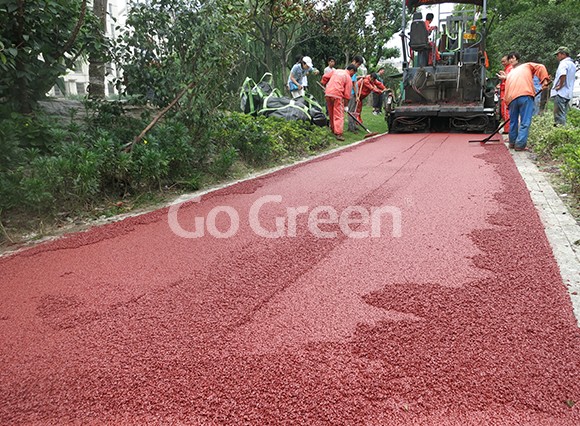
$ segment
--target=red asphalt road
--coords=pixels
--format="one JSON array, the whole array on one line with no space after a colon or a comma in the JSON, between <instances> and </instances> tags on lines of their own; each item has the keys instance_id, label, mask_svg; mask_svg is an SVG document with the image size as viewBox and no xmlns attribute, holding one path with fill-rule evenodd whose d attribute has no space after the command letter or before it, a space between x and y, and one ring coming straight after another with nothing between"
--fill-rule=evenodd
<instances>
[{"instance_id":1,"label":"red asphalt road","mask_svg":"<svg viewBox=\"0 0 580 426\"><path fill-rule=\"evenodd\" d=\"M487 146L466 143L474 135L387 135L346 150L205 195L201 202L182 205L178 216L183 227L191 230L195 216L204 217L216 206L230 206L240 214L240 231L230 239L176 237L170 230L165 209L48 243L0 260L0 424L220 424L517 425L579 425L580 403L580 336L570 302L539 218L507 149L503 145ZM249 208L256 199L268 195L281 195L284 201L265 205L259 217L263 227L274 230L274 216L284 216L287 207L332 206L339 214L348 206L400 208L402 223L400 237L392 237L390 216L385 214L381 238L348 239L336 224L319 226L326 231L338 231L335 239L314 238L307 225L307 214L298 217L298 236L270 239L257 236L248 225ZM223 212L217 216L217 229L227 231L230 221Z\"/></svg>"}]
</instances>

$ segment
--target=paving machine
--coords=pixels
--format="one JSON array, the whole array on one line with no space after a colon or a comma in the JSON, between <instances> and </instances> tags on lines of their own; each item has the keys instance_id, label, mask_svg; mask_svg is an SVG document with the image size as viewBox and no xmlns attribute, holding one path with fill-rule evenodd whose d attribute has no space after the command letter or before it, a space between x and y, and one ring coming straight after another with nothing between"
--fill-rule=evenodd
<instances>
[{"instance_id":1,"label":"paving machine","mask_svg":"<svg viewBox=\"0 0 580 426\"><path fill-rule=\"evenodd\" d=\"M447 132L467 132L488 133L496 130L499 119L494 83L486 77L487 58L486 43L487 0L405 0L402 16L402 29L403 65L401 98L388 108L386 117L390 133L438 131ZM440 5L434 13L438 18L436 27L425 21L428 10L425 6L439 5L445 3L462 4L461 10L443 12Z\"/></svg>"}]
</instances>

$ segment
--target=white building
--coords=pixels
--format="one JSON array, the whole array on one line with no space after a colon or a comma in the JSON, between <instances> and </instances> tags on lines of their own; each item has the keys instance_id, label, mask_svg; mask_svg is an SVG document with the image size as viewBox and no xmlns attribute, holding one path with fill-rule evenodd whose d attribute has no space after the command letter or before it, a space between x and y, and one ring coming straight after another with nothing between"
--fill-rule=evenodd
<instances>
[{"instance_id":1,"label":"white building","mask_svg":"<svg viewBox=\"0 0 580 426\"><path fill-rule=\"evenodd\" d=\"M74 69L64 76L64 80L65 94L56 86L51 89L48 95L57 97L78 95L82 96L86 95L89 82L89 65L86 57L76 61ZM127 6L128 0L108 0L107 5L108 9L107 14L106 33L107 37L113 38L117 36L118 32L115 28L125 26L127 14ZM114 82L117 77L120 77L119 70L115 69L114 64L107 64L105 80L105 96L111 96L118 93L114 86ZM87 7L92 8L92 0Z\"/></svg>"}]
</instances>

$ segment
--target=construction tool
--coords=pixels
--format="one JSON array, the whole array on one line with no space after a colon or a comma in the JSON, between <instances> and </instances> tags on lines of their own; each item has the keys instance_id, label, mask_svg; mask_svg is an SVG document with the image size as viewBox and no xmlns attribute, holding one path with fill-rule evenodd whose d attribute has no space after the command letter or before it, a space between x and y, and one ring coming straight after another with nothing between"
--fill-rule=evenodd
<instances>
[{"instance_id":1,"label":"construction tool","mask_svg":"<svg viewBox=\"0 0 580 426\"><path fill-rule=\"evenodd\" d=\"M493 145L499 143L503 144L503 141L500 139L491 139L508 123L509 123L510 119L508 117L508 119L499 125L490 135L485 138L481 140L470 140L469 143L476 143L485 144L491 141Z\"/></svg>"},{"instance_id":2,"label":"construction tool","mask_svg":"<svg viewBox=\"0 0 580 426\"><path fill-rule=\"evenodd\" d=\"M487 137L481 140L470 140L469 143L476 143L485 144L489 142L497 142L503 144L503 140L499 139L492 139L492 137L496 135L504 126L510 122L510 118L509 118L502 123ZM540 89L535 93L534 98L541 94L544 89ZM547 84L551 83L551 79L546 83ZM497 143L492 143L495 144Z\"/></svg>"},{"instance_id":3,"label":"construction tool","mask_svg":"<svg viewBox=\"0 0 580 426\"><path fill-rule=\"evenodd\" d=\"M367 128L365 127L361 121L356 118L356 116L349 111L346 111L349 116L360 126L368 133L364 135L365 140L367 138L369 138L375 136L379 134L378 132L372 132Z\"/></svg>"}]
</instances>

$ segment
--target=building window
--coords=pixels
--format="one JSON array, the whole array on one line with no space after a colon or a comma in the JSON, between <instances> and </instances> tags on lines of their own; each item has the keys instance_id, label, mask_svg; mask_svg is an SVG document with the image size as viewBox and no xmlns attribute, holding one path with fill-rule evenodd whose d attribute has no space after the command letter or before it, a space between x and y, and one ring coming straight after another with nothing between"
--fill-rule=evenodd
<instances>
[{"instance_id":1,"label":"building window","mask_svg":"<svg viewBox=\"0 0 580 426\"><path fill-rule=\"evenodd\" d=\"M77 94L83 96L86 94L86 90L85 83L81 83L77 82L76 85Z\"/></svg>"},{"instance_id":2,"label":"building window","mask_svg":"<svg viewBox=\"0 0 580 426\"><path fill-rule=\"evenodd\" d=\"M107 86L108 86L108 95L110 96L115 94L114 87L114 85L113 84L109 82Z\"/></svg>"}]
</instances>

